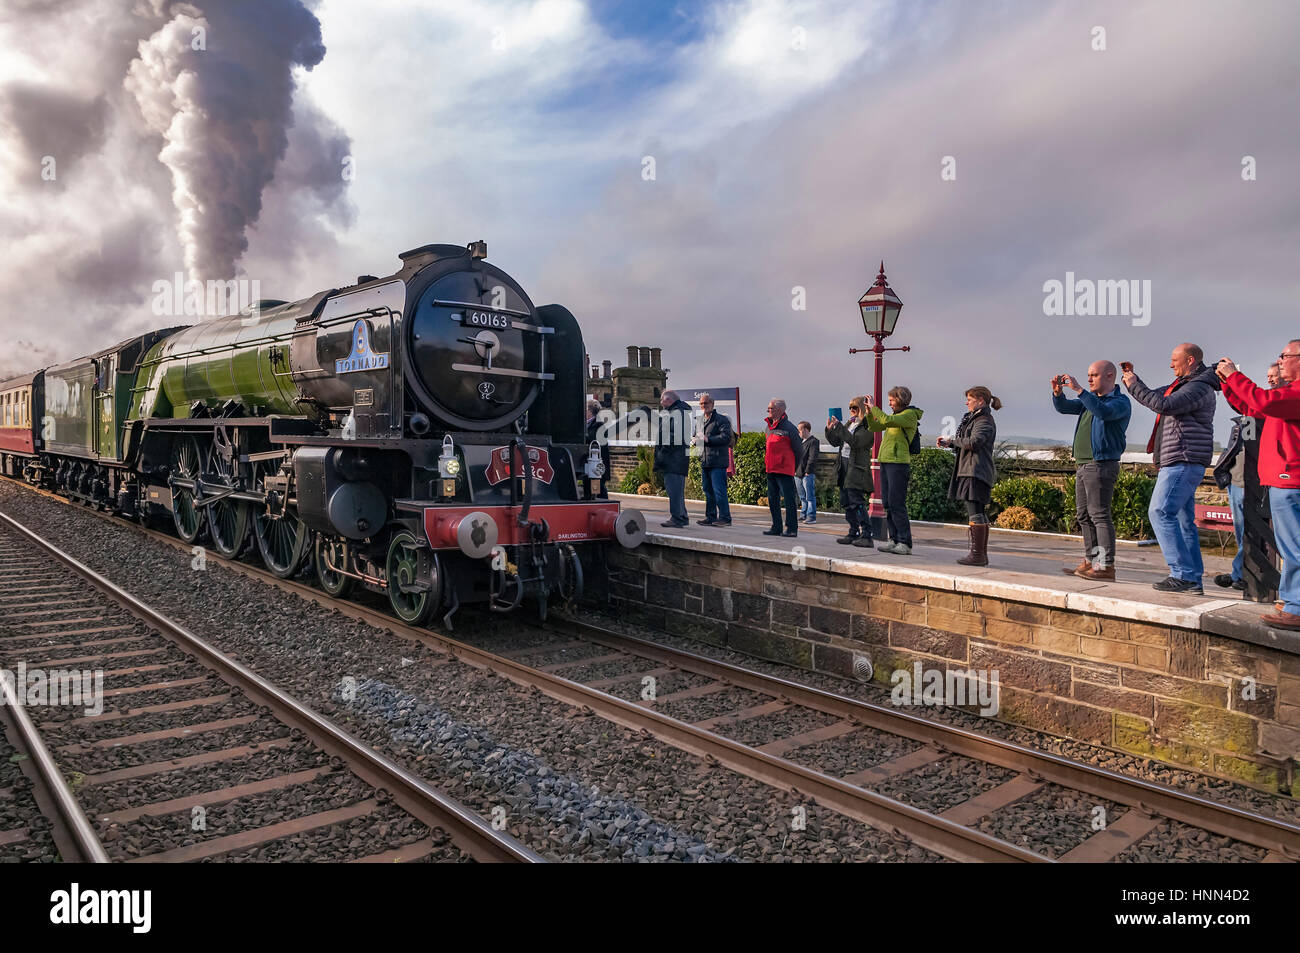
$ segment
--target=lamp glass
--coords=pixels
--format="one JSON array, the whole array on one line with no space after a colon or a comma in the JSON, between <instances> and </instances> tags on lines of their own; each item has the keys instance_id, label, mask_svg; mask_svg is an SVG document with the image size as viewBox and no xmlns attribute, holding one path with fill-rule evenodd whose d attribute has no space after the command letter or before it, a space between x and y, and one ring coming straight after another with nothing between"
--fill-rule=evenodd
<instances>
[{"instance_id":1,"label":"lamp glass","mask_svg":"<svg viewBox=\"0 0 1300 953\"><path fill-rule=\"evenodd\" d=\"M865 332L869 334L879 333L883 330L882 325L884 318L884 305L878 304L860 304Z\"/></svg>"},{"instance_id":2,"label":"lamp glass","mask_svg":"<svg viewBox=\"0 0 1300 953\"><path fill-rule=\"evenodd\" d=\"M886 303L884 306L884 325L883 329L885 334L891 334L894 332L899 315L901 311L901 306L894 304Z\"/></svg>"}]
</instances>

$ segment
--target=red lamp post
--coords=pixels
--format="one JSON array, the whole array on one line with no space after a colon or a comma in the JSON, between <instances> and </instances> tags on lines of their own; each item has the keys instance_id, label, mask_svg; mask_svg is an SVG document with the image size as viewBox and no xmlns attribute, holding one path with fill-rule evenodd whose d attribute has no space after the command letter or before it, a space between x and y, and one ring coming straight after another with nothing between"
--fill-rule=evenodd
<instances>
[{"instance_id":1,"label":"red lamp post","mask_svg":"<svg viewBox=\"0 0 1300 953\"><path fill-rule=\"evenodd\" d=\"M911 351L909 346L885 348L882 341L894 332L903 303L888 285L882 259L879 273L873 284L858 301L865 332L875 340L872 349L849 348L849 353L869 352L875 354L875 378L874 401L876 406L884 408L883 391L883 355L886 350ZM869 514L876 535L880 537L885 513L879 494L881 487L879 457L882 433L878 431L874 434L872 461L873 493L870 502Z\"/></svg>"}]
</instances>

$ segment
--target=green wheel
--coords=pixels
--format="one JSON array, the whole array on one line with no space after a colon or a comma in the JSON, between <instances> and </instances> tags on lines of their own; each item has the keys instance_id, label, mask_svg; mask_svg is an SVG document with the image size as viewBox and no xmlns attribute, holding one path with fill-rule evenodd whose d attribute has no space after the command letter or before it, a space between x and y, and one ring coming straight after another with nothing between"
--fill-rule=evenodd
<instances>
[{"instance_id":1,"label":"green wheel","mask_svg":"<svg viewBox=\"0 0 1300 953\"><path fill-rule=\"evenodd\" d=\"M304 559L311 550L311 533L292 507L282 501L282 516L270 516L261 505L254 505L253 520L253 532L262 561L273 574L280 578L291 578L301 567ZM263 462L256 464L255 477L255 488L264 489L263 477L279 472L278 464Z\"/></svg>"},{"instance_id":2,"label":"green wheel","mask_svg":"<svg viewBox=\"0 0 1300 953\"><path fill-rule=\"evenodd\" d=\"M172 486L172 509L174 524L178 536L187 543L197 542L205 527L205 519L196 503L195 493L191 489ZM202 469L201 448L193 435L180 435L172 445L170 456L170 471L173 476L186 480L198 480Z\"/></svg>"},{"instance_id":3,"label":"green wheel","mask_svg":"<svg viewBox=\"0 0 1300 953\"><path fill-rule=\"evenodd\" d=\"M213 546L222 557L234 559L243 551L247 537L250 522L248 504L241 501L222 499L206 507L208 528Z\"/></svg>"},{"instance_id":4,"label":"green wheel","mask_svg":"<svg viewBox=\"0 0 1300 953\"><path fill-rule=\"evenodd\" d=\"M337 538L319 534L315 538L314 557L316 575L321 588L328 594L337 598L346 598L353 590L356 580L352 577L329 568L330 564L338 568L346 568L344 543Z\"/></svg>"},{"instance_id":5,"label":"green wheel","mask_svg":"<svg viewBox=\"0 0 1300 953\"><path fill-rule=\"evenodd\" d=\"M195 543L203 533L204 521L195 502L193 493L186 489L177 488L173 491L172 510L175 528L179 537L187 543Z\"/></svg>"},{"instance_id":6,"label":"green wheel","mask_svg":"<svg viewBox=\"0 0 1300 953\"><path fill-rule=\"evenodd\" d=\"M419 579L419 543L410 532L402 531L397 534L390 543L386 561L386 577L390 603L395 614L403 621L412 625L421 625L427 620L440 601L440 588L436 582L437 572L434 568L431 579Z\"/></svg>"},{"instance_id":7,"label":"green wheel","mask_svg":"<svg viewBox=\"0 0 1300 953\"><path fill-rule=\"evenodd\" d=\"M262 512L254 516L255 534L263 562L272 573L280 578L289 578L297 572L309 550L310 532L294 511L287 511L282 517L271 517Z\"/></svg>"}]
</instances>

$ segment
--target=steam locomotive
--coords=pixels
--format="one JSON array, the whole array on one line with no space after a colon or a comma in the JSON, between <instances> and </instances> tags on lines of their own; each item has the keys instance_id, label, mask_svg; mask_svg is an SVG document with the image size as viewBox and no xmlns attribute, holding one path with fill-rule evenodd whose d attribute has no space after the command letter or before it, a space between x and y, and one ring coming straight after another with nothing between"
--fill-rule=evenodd
<instances>
[{"instance_id":1,"label":"steam locomotive","mask_svg":"<svg viewBox=\"0 0 1300 953\"><path fill-rule=\"evenodd\" d=\"M610 539L632 548L645 537L645 517L594 495L602 464L597 446L585 444L585 352L578 322L562 305L536 306L508 274L486 261L486 242L429 245L403 253L398 272L292 302L263 300L241 313L189 326L152 331L80 359L0 382L0 466L4 473L143 522L169 521L178 537L234 559L254 547L269 570L282 578L311 570L324 591L341 598L359 587L386 594L396 616L416 625L439 613L448 625L458 606L480 602L503 612L533 601L544 618L549 599L576 599L585 584L577 546Z\"/></svg>"}]
</instances>

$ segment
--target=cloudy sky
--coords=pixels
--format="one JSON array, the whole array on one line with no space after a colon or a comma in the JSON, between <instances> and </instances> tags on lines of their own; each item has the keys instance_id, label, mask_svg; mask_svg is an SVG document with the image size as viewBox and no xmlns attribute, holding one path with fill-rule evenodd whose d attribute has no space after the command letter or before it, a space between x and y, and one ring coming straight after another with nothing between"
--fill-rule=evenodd
<instances>
[{"instance_id":1,"label":"cloudy sky","mask_svg":"<svg viewBox=\"0 0 1300 953\"><path fill-rule=\"evenodd\" d=\"M1046 379L1062 370L1082 376L1090 359L1132 360L1148 384L1167 383L1170 347L1187 339L1240 362L1255 378L1300 328L1300 56L1300 5L1292 1L1067 3L918 0L752 0L664 3L599 0L366 0L0 0L0 231L6 258L0 277L1 371L71 357L160 323L150 309L153 283L179 271L258 278L265 296L291 298L395 269L397 252L427 242L488 241L492 260L519 279L537 303L564 302L581 320L592 359L623 363L626 344L661 346L674 386L741 386L749 425L771 395L786 396L793 416L816 421L870 385L872 367L856 306L881 261L905 307L894 340L914 350L887 356L886 385L909 384L935 432L943 415L960 416L964 389L983 382L1004 400L1000 433L1068 438L1073 426L1052 412ZM1045 315L1044 282L1077 279L1151 282L1147 315ZM1142 443L1154 416L1139 410L1129 440Z\"/></svg>"}]
</instances>

